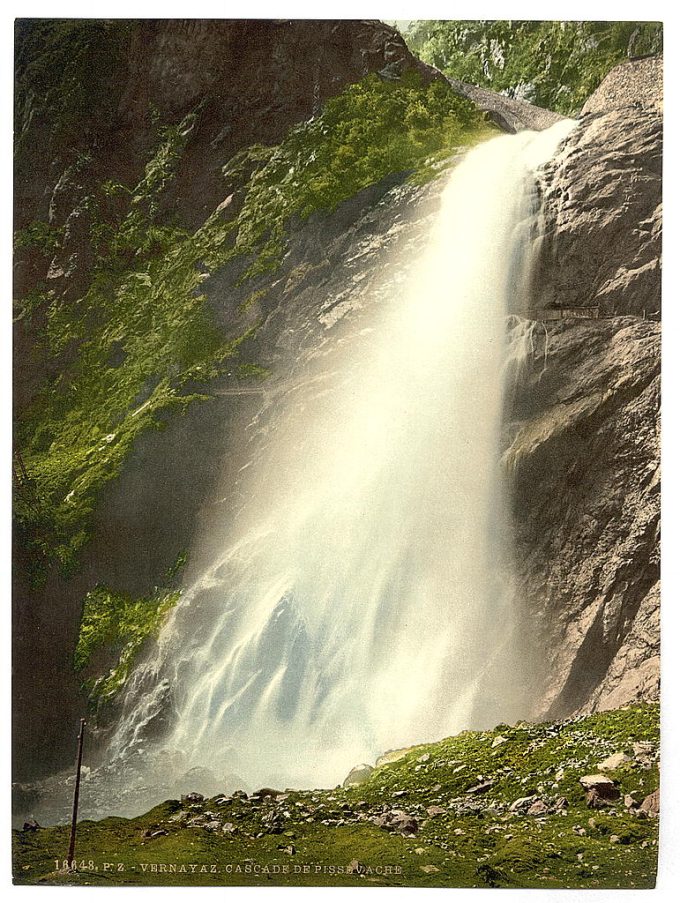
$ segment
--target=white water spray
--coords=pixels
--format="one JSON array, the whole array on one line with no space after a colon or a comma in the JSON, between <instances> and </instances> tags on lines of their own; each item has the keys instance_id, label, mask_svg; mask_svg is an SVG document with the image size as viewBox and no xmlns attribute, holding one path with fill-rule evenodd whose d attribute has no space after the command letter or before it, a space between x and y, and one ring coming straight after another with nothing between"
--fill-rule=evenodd
<instances>
[{"instance_id":1,"label":"white water spray","mask_svg":"<svg viewBox=\"0 0 680 903\"><path fill-rule=\"evenodd\" d=\"M213 564L186 594L162 632L155 655L133 677L124 716L111 746L112 755L130 754L171 693L170 728L161 745L182 752L182 769L203 765L219 775L235 772L249 785L334 786L355 762L371 761L386 749L440 738L467 727L482 727L526 715L528 678L520 641L521 605L513 593L512 553L499 460L507 355L506 314L520 309L531 265L530 236L536 213L535 168L549 158L573 124L566 121L544 133L499 137L471 151L451 175L426 250L405 287L396 288L392 300L376 310L369 342L345 349L342 368L325 379L322 389L296 395L278 415L276 430L245 473L248 498Z\"/></svg>"}]
</instances>

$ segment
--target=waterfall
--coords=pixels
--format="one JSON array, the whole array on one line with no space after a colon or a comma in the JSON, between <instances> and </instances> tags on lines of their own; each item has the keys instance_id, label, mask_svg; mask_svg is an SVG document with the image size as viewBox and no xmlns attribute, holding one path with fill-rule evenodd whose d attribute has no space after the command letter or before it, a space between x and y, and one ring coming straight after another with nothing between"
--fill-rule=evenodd
<instances>
[{"instance_id":1,"label":"waterfall","mask_svg":"<svg viewBox=\"0 0 680 903\"><path fill-rule=\"evenodd\" d=\"M387 749L438 739L468 727L485 727L527 715L531 662L522 649L522 603L513 588L512 541L500 462L505 380L517 377L517 348L531 345L533 332L512 322L516 334L508 363L508 313L521 313L528 293L537 208L535 169L548 160L574 123L564 121L546 132L497 137L471 150L451 173L425 249L405 285L396 285L372 316L366 342L344 343L341 366L282 398L266 440L240 475L241 506L200 541L215 549L213 562L199 575L165 625L154 653L132 676L123 714L110 748L111 759L162 748L164 769L179 756L182 770L207 767L222 783L233 774L247 786L333 786L358 762L370 761ZM147 727L161 713L166 729L161 741L147 740Z\"/></svg>"}]
</instances>

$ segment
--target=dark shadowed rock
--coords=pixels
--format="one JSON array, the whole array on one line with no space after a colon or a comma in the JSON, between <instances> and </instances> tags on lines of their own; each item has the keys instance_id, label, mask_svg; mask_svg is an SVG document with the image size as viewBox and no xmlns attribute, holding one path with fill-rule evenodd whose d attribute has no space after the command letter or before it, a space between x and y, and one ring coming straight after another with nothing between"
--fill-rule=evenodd
<instances>
[{"instance_id":1,"label":"dark shadowed rock","mask_svg":"<svg viewBox=\"0 0 680 903\"><path fill-rule=\"evenodd\" d=\"M589 808L603 808L620 797L620 792L614 781L604 775L598 774L594 774L585 776L579 779L579 783L583 786L586 791L586 801Z\"/></svg>"}]
</instances>

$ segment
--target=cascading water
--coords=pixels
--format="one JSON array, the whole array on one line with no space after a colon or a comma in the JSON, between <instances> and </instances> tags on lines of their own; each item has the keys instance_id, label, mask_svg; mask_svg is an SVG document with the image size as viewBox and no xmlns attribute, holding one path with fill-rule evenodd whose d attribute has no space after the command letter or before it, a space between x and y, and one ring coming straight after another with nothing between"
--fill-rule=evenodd
<instances>
[{"instance_id":1,"label":"cascading water","mask_svg":"<svg viewBox=\"0 0 680 903\"><path fill-rule=\"evenodd\" d=\"M171 769L209 768L227 790L226 774L246 785L333 786L357 762L370 761L389 748L438 739L464 728L488 726L527 715L531 665L521 647L521 602L513 593L512 552L500 462L505 383L530 332L515 321L514 351L508 357L506 316L521 309L529 281L537 207L534 169L549 158L573 124L565 121L546 132L498 137L470 151L452 173L426 247L408 281L372 314L366 342L345 343L338 366L285 399L265 442L240 477L245 500L231 523L203 538L222 547L183 598L161 633L155 652L132 676L121 721L109 747L110 761L155 763L169 785ZM167 728L161 740L148 740L147 726L161 715Z\"/></svg>"}]
</instances>

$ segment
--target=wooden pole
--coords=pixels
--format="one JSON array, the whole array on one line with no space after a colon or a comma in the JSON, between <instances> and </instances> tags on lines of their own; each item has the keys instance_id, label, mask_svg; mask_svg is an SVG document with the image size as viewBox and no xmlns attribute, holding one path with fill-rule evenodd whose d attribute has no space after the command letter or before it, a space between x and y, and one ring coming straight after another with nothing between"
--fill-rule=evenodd
<instances>
[{"instance_id":1,"label":"wooden pole","mask_svg":"<svg viewBox=\"0 0 680 903\"><path fill-rule=\"evenodd\" d=\"M77 819L80 784L81 769L84 737L85 719L81 719L80 724L80 732L78 738L78 747L74 796L68 859L69 868L71 868L75 855L75 850Z\"/></svg>"}]
</instances>

